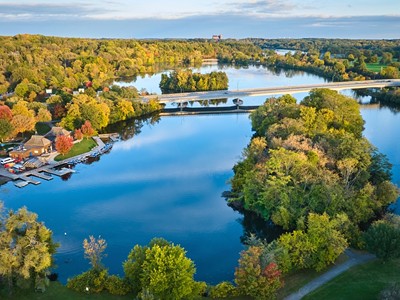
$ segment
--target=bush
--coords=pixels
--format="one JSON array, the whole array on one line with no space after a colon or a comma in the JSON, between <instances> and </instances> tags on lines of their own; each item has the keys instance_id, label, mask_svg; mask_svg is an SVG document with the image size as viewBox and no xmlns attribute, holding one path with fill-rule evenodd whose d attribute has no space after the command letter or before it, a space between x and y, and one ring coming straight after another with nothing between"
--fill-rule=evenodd
<instances>
[{"instance_id":1,"label":"bush","mask_svg":"<svg viewBox=\"0 0 400 300\"><path fill-rule=\"evenodd\" d=\"M400 257L400 229L396 228L396 226L385 220L380 220L373 223L367 231L365 232L364 237L366 248L368 251L374 254L379 258L385 261L395 258Z\"/></svg>"},{"instance_id":2,"label":"bush","mask_svg":"<svg viewBox=\"0 0 400 300\"><path fill-rule=\"evenodd\" d=\"M106 284L108 277L108 273L106 269L98 270L92 269L85 272L72 278L73 279L68 279L67 287L78 292L94 293L98 293L106 289Z\"/></svg>"},{"instance_id":3,"label":"bush","mask_svg":"<svg viewBox=\"0 0 400 300\"><path fill-rule=\"evenodd\" d=\"M239 295L238 294L236 288L231 282L224 281L211 288L209 293L209 297L214 298L212 299L219 298L225 298L235 296Z\"/></svg>"},{"instance_id":4,"label":"bush","mask_svg":"<svg viewBox=\"0 0 400 300\"><path fill-rule=\"evenodd\" d=\"M129 293L130 292L130 288L127 282L121 278L115 275L112 275L107 278L106 287L106 288L111 294L116 295L125 295Z\"/></svg>"}]
</instances>

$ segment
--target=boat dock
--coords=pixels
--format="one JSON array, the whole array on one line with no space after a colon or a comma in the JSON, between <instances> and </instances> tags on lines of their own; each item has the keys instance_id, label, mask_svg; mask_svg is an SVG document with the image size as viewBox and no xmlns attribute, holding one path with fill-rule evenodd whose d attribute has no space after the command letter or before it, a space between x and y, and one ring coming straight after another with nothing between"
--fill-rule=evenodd
<instances>
[{"instance_id":1,"label":"boat dock","mask_svg":"<svg viewBox=\"0 0 400 300\"><path fill-rule=\"evenodd\" d=\"M14 181L14 185L20 188L24 187L29 184L39 185L41 182L33 179L30 177L36 177L48 181L53 179L53 177L44 173L46 173L57 176L61 177L67 174L76 172L74 170L67 168L61 168L60 170L54 169L54 166L48 165L38 169L25 172L24 173L23 175L16 175L12 176L12 178L15 182Z\"/></svg>"},{"instance_id":2,"label":"boat dock","mask_svg":"<svg viewBox=\"0 0 400 300\"><path fill-rule=\"evenodd\" d=\"M53 177L47 175L41 172L42 173L32 171L31 173L31 177L32 176L43 179L48 181L53 179Z\"/></svg>"},{"instance_id":3,"label":"boat dock","mask_svg":"<svg viewBox=\"0 0 400 300\"><path fill-rule=\"evenodd\" d=\"M9 173L6 169L0 167L0 176L7 178L14 181L14 185L20 188L27 186L29 184L39 185L41 182L32 178L33 177L39 178L47 181L52 180L54 176L62 177L68 174L77 172L75 170L64 167L67 165L73 165L78 162L86 161L89 157L96 157L111 150L112 146L112 143L105 144L100 137L92 137L98 145L88 152L62 161L56 162L39 167L38 168L26 171L20 174ZM113 142L118 140L118 134L113 133L111 134L105 134L103 138L107 138Z\"/></svg>"},{"instance_id":4,"label":"boat dock","mask_svg":"<svg viewBox=\"0 0 400 300\"><path fill-rule=\"evenodd\" d=\"M70 173L74 173L76 171L68 168L63 168L59 170L54 169L50 168L48 170L47 168L44 172L61 177L65 175Z\"/></svg>"}]
</instances>

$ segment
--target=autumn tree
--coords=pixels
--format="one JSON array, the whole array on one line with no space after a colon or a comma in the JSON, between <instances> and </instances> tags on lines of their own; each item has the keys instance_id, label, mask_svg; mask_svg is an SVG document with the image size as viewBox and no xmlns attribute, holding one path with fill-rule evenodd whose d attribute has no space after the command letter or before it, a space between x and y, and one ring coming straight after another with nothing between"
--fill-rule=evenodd
<instances>
[{"instance_id":1,"label":"autumn tree","mask_svg":"<svg viewBox=\"0 0 400 300\"><path fill-rule=\"evenodd\" d=\"M48 110L44 108L40 108L38 111L36 118L38 122L48 122L52 120L52 116L51 114Z\"/></svg>"},{"instance_id":2,"label":"autumn tree","mask_svg":"<svg viewBox=\"0 0 400 300\"><path fill-rule=\"evenodd\" d=\"M83 134L81 130L82 129L75 129L74 134L75 139L77 140L81 140L83 138Z\"/></svg>"},{"instance_id":3,"label":"autumn tree","mask_svg":"<svg viewBox=\"0 0 400 300\"><path fill-rule=\"evenodd\" d=\"M99 236L98 240L92 236L89 236L89 240L85 239L84 238L83 245L85 256L85 258L89 259L90 263L91 264L93 269L98 270L104 268L101 261L103 257L107 256L104 252L107 246L107 245L106 241Z\"/></svg>"},{"instance_id":4,"label":"autumn tree","mask_svg":"<svg viewBox=\"0 0 400 300\"><path fill-rule=\"evenodd\" d=\"M6 105L0 105L0 119L4 119L8 121L11 121L13 116L11 109Z\"/></svg>"},{"instance_id":5,"label":"autumn tree","mask_svg":"<svg viewBox=\"0 0 400 300\"><path fill-rule=\"evenodd\" d=\"M71 136L64 135L61 135L57 136L55 145L57 152L58 152L62 155L65 155L72 149L73 145L73 140Z\"/></svg>"},{"instance_id":6,"label":"autumn tree","mask_svg":"<svg viewBox=\"0 0 400 300\"><path fill-rule=\"evenodd\" d=\"M283 282L281 278L281 273L276 263L272 261L264 265L262 259L263 251L263 247L255 246L251 246L246 250L242 251L240 257L238 266L235 271L235 281L239 294L253 297L256 299L272 299L276 298L276 291L283 286Z\"/></svg>"},{"instance_id":7,"label":"autumn tree","mask_svg":"<svg viewBox=\"0 0 400 300\"><path fill-rule=\"evenodd\" d=\"M86 139L96 134L96 132L93 128L90 121L86 120L82 126L81 127L81 131L83 135Z\"/></svg>"}]
</instances>

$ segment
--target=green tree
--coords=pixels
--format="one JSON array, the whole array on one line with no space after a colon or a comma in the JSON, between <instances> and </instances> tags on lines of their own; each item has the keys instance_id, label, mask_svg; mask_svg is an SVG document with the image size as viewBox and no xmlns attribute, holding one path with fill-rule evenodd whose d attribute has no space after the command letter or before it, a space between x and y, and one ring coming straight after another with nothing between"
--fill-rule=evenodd
<instances>
[{"instance_id":1,"label":"green tree","mask_svg":"<svg viewBox=\"0 0 400 300\"><path fill-rule=\"evenodd\" d=\"M14 128L13 128L12 124L8 120L0 118L0 141L2 142L10 136L11 136L12 133Z\"/></svg>"},{"instance_id":2,"label":"green tree","mask_svg":"<svg viewBox=\"0 0 400 300\"><path fill-rule=\"evenodd\" d=\"M52 242L52 232L42 223L37 220L37 214L28 211L24 206L16 212L10 211L7 216L2 216L2 220L0 231L0 274L8 279L9 288L13 288L14 284L18 279L28 281L37 286L42 283L41 279L45 278L45 272L52 266L52 257L58 245Z\"/></svg>"},{"instance_id":3,"label":"green tree","mask_svg":"<svg viewBox=\"0 0 400 300\"><path fill-rule=\"evenodd\" d=\"M364 238L367 250L375 255L385 261L396 258L400 258L400 230L399 221L397 221L397 224L386 220L380 220L373 223L365 233Z\"/></svg>"},{"instance_id":4,"label":"green tree","mask_svg":"<svg viewBox=\"0 0 400 300\"><path fill-rule=\"evenodd\" d=\"M143 247L136 245L129 254L127 261L124 262L124 269L126 277L134 290L134 294L138 294L143 298L145 295L157 299L189 299L199 294L202 286L200 283L194 281L195 267L193 262L185 256L185 251L182 247L169 243L163 239L153 239L148 246Z\"/></svg>"},{"instance_id":5,"label":"green tree","mask_svg":"<svg viewBox=\"0 0 400 300\"><path fill-rule=\"evenodd\" d=\"M310 213L308 216L307 230L296 230L291 233L282 234L278 242L278 247L281 247L287 257L281 257L281 259L289 259L292 266L296 269L304 269L311 268L320 271L335 261L335 260L347 247L347 241L343 235L338 229L340 228L341 224L337 219L330 219L328 215L324 213L321 215Z\"/></svg>"}]
</instances>

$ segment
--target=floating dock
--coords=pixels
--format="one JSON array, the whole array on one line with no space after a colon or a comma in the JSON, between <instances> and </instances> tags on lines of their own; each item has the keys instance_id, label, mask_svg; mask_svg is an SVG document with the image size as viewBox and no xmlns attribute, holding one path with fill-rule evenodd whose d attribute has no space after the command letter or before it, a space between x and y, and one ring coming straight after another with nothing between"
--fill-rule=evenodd
<instances>
[{"instance_id":1,"label":"floating dock","mask_svg":"<svg viewBox=\"0 0 400 300\"><path fill-rule=\"evenodd\" d=\"M53 179L53 177L45 174L41 172L29 172L32 174L29 176L32 176L43 179L48 181Z\"/></svg>"},{"instance_id":2,"label":"floating dock","mask_svg":"<svg viewBox=\"0 0 400 300\"><path fill-rule=\"evenodd\" d=\"M20 188L24 187L30 183L26 181L18 181L20 182L15 182L14 184L15 186Z\"/></svg>"},{"instance_id":3,"label":"floating dock","mask_svg":"<svg viewBox=\"0 0 400 300\"><path fill-rule=\"evenodd\" d=\"M74 170L67 168L63 168L59 170L55 170L50 168L45 170L44 171L44 172L54 175L58 176L60 177L70 173L75 173L75 170Z\"/></svg>"}]
</instances>

